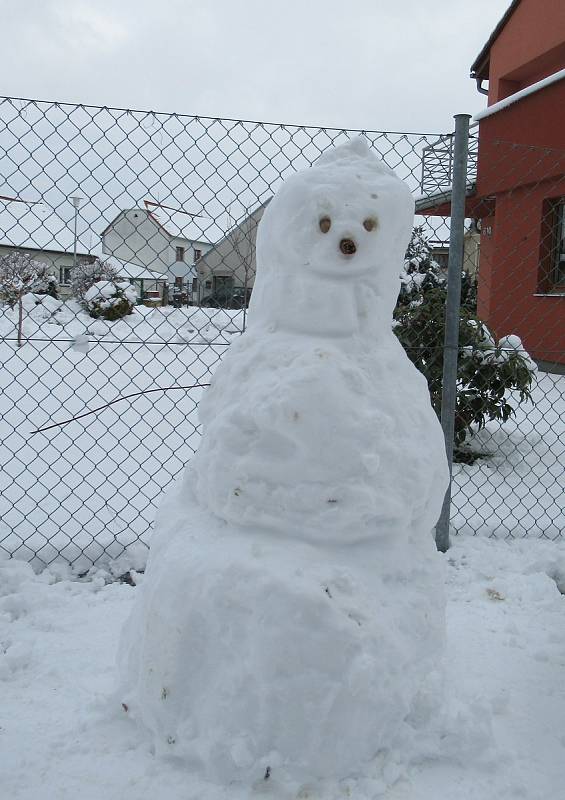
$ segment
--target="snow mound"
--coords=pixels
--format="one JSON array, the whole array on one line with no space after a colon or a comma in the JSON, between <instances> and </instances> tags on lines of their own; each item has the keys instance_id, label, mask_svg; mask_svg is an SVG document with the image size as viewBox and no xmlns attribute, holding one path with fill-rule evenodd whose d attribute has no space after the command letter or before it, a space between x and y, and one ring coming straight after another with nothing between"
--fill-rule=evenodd
<instances>
[{"instance_id":1,"label":"snow mound","mask_svg":"<svg viewBox=\"0 0 565 800\"><path fill-rule=\"evenodd\" d=\"M258 780L270 766L274 774L290 774L294 779L341 778L355 774L391 745L408 716L415 713L415 700L443 645L443 592L428 589L443 586L443 566L430 538L416 542L408 565L403 547L394 542L348 553L341 548L321 548L265 535L265 530L228 526L193 504L194 514L188 522L185 518L187 486L180 487L158 521L145 580L138 589L142 598L123 634L120 659L125 690L122 699L132 717L142 720L153 735L157 753L179 757L209 779L222 783Z\"/></svg>"}]
</instances>

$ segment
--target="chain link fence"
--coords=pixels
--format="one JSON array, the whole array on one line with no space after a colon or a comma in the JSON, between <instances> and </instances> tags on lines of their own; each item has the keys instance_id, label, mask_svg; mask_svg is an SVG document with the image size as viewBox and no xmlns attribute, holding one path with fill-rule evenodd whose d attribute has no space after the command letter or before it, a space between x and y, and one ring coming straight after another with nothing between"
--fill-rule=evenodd
<instances>
[{"instance_id":1,"label":"chain link fence","mask_svg":"<svg viewBox=\"0 0 565 800\"><path fill-rule=\"evenodd\" d=\"M416 197L415 229L403 273L395 327L411 358L427 373L433 400L441 386L445 289L449 250L453 160L453 135L356 131L216 119L5 98L0 98L0 347L2 367L0 388L1 450L0 551L31 561L39 568L60 558L81 571L102 560L143 558L158 505L199 444L197 401L232 339L244 331L255 272L255 234L264 209L286 176L313 163L322 152L356 135L365 135L373 150L407 182ZM464 271L455 458L451 516L452 530L500 536L558 536L563 534L563 503L565 386L563 208L565 193L562 153L536 152L499 142L485 147L472 130L465 192ZM524 377L500 388L501 374L514 357L533 367L526 350L543 368ZM510 419L487 420L492 404L499 409L506 403L515 410ZM460 397L484 412L485 420L465 417Z\"/></svg>"}]
</instances>

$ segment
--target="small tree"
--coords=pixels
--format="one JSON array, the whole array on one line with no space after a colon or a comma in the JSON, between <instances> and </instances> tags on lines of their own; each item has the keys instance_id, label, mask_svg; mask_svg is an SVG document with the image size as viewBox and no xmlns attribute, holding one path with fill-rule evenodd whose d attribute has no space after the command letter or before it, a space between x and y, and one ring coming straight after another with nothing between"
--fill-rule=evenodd
<instances>
[{"instance_id":1,"label":"small tree","mask_svg":"<svg viewBox=\"0 0 565 800\"><path fill-rule=\"evenodd\" d=\"M22 299L25 294L34 291L46 270L45 265L36 261L27 253L16 251L0 258L0 293L11 308L18 306L18 347L22 347L23 309Z\"/></svg>"},{"instance_id":2,"label":"small tree","mask_svg":"<svg viewBox=\"0 0 565 800\"><path fill-rule=\"evenodd\" d=\"M115 267L107 261L95 257L93 262L88 261L82 262L72 269L70 281L72 295L86 308L85 295L93 285L100 281L104 281L119 282L119 276Z\"/></svg>"}]
</instances>

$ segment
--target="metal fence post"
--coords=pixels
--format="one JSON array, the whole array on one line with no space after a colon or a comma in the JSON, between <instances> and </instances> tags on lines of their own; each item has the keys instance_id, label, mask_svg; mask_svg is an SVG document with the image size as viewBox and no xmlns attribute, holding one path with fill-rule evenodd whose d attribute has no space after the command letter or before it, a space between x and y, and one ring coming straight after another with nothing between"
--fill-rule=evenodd
<instances>
[{"instance_id":1,"label":"metal fence post","mask_svg":"<svg viewBox=\"0 0 565 800\"><path fill-rule=\"evenodd\" d=\"M461 280L463 265L464 231L469 123L470 115L459 114L454 116L455 122L451 203L451 215L444 344L441 420L445 440L450 476L449 486L446 492L439 520L436 526L436 547L442 552L449 550L449 532L454 433L457 387L457 373L461 288Z\"/></svg>"}]
</instances>

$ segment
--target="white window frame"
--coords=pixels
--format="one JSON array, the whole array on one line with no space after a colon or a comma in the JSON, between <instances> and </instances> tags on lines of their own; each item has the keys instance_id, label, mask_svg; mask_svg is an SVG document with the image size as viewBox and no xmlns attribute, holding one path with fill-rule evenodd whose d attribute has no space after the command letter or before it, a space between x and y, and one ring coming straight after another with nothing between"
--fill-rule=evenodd
<instances>
[{"instance_id":1,"label":"white window frame","mask_svg":"<svg viewBox=\"0 0 565 800\"><path fill-rule=\"evenodd\" d=\"M561 198L555 205L555 243L553 253L553 283L556 285L561 285L565 283L565 198Z\"/></svg>"}]
</instances>

